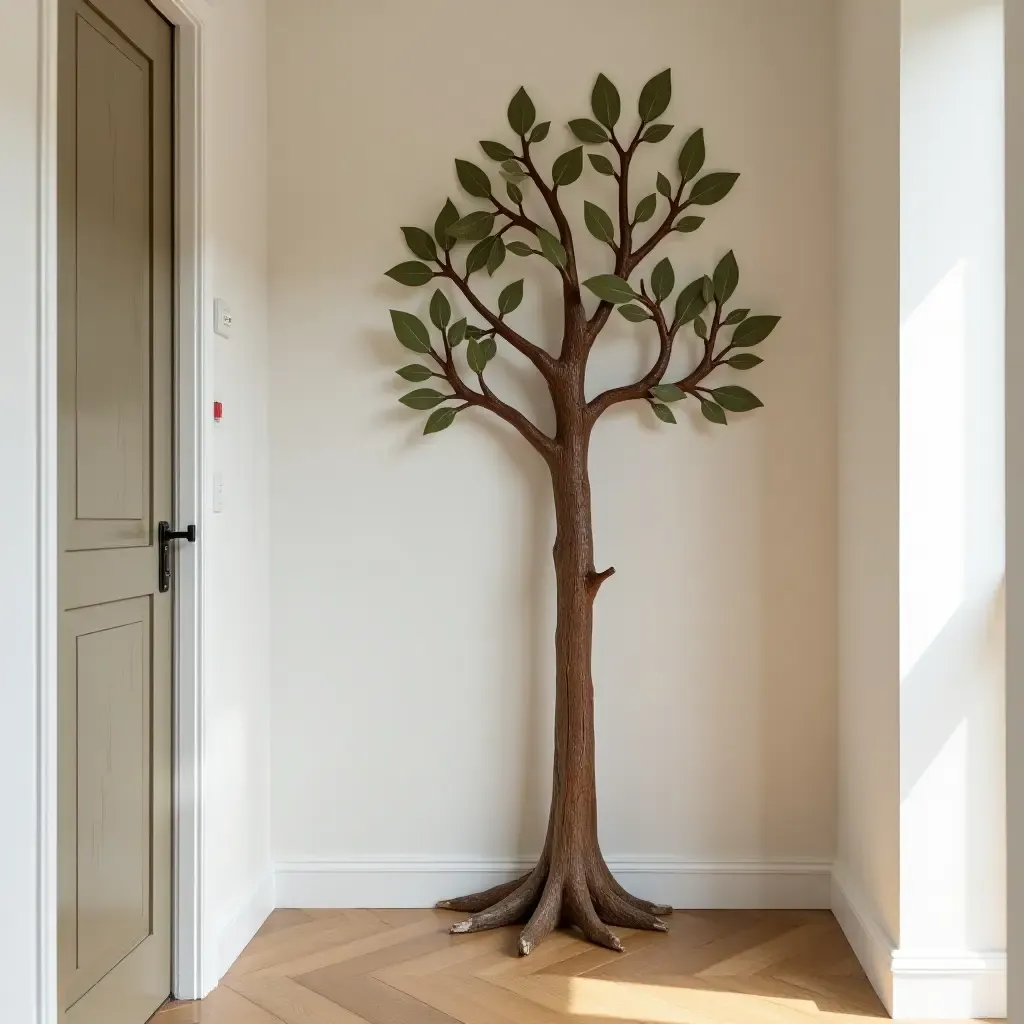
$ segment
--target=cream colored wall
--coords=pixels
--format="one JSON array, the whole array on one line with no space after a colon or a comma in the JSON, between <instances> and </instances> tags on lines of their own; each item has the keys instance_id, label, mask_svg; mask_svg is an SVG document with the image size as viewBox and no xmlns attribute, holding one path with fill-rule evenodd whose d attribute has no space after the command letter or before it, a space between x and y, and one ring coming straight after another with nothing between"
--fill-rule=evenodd
<instances>
[{"instance_id":1,"label":"cream colored wall","mask_svg":"<svg viewBox=\"0 0 1024 1024\"><path fill-rule=\"evenodd\" d=\"M679 429L658 429L640 409L623 410L600 424L592 448L598 562L619 568L598 602L595 659L601 828L606 853L692 860L831 859L835 841L835 602L834 31L831 5L812 0L692 0L686 4L524 1L503 9L462 0L355 5L335 0L275 1L270 6L271 115L273 791L275 856L279 860L409 857L471 861L527 855L540 847L550 784L552 682L551 515L545 470L514 437L473 415L431 440L396 403L401 352L389 331L389 305L423 311L429 294L392 286L381 274L405 256L398 225L431 223L446 194L463 204L452 169L455 155L480 160L477 139L506 136L505 107L521 83L555 126L544 161L571 145L564 121L587 113L592 80L602 68L619 84L628 113L645 78L669 65L674 74L676 138L703 124L712 166L742 170L741 183L690 242L677 237L669 250L684 281L735 246L745 297L784 318L764 350L766 365L746 378L768 409L716 431L685 410ZM592 360L590 390L627 379L648 358L651 342L616 318ZM607 195L606 182L590 172L566 193L592 273L605 267L581 224L583 198ZM635 198L654 188L655 154L671 169L679 141L643 154ZM556 315L550 295L516 318L525 328L550 338ZM524 404L534 398L518 365L498 382Z\"/></svg>"},{"instance_id":2,"label":"cream colored wall","mask_svg":"<svg viewBox=\"0 0 1024 1024\"><path fill-rule=\"evenodd\" d=\"M900 180L899 176L900 0L845 0L840 4L838 157L839 161L839 445L839 776L837 869L840 881L896 941L899 934L899 483Z\"/></svg>"}]
</instances>

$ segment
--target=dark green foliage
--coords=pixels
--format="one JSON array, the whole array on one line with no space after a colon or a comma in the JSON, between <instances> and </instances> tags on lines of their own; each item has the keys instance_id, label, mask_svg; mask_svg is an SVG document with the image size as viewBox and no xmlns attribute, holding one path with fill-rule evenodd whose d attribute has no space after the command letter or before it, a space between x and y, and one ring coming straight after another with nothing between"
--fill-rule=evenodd
<instances>
[{"instance_id":1,"label":"dark green foliage","mask_svg":"<svg viewBox=\"0 0 1024 1024\"><path fill-rule=\"evenodd\" d=\"M667 199L671 199L672 195L672 187L668 178L662 173L658 171L656 182L657 191Z\"/></svg>"},{"instance_id":2,"label":"dark green foliage","mask_svg":"<svg viewBox=\"0 0 1024 1024\"><path fill-rule=\"evenodd\" d=\"M432 279L433 273L430 267L420 261L408 261L397 265L387 271L386 275L401 284L412 287L420 286Z\"/></svg>"},{"instance_id":3,"label":"dark green foliage","mask_svg":"<svg viewBox=\"0 0 1024 1024\"><path fill-rule=\"evenodd\" d=\"M611 218L605 211L595 204L585 200L584 207L584 218L587 228L594 237L603 242L611 244L615 239L615 230Z\"/></svg>"},{"instance_id":4,"label":"dark green foliage","mask_svg":"<svg viewBox=\"0 0 1024 1024\"><path fill-rule=\"evenodd\" d=\"M749 315L749 309L734 309L723 321L723 326L733 326L743 321Z\"/></svg>"},{"instance_id":5,"label":"dark green foliage","mask_svg":"<svg viewBox=\"0 0 1024 1024\"><path fill-rule=\"evenodd\" d=\"M671 132L674 126L667 124L652 124L646 129L641 137L641 142L650 143L657 143L663 141Z\"/></svg>"},{"instance_id":6,"label":"dark green foliage","mask_svg":"<svg viewBox=\"0 0 1024 1024\"><path fill-rule=\"evenodd\" d=\"M513 311L521 304L524 291L522 278L507 285L501 292L499 296L498 305L500 313L504 316Z\"/></svg>"},{"instance_id":7,"label":"dark green foliage","mask_svg":"<svg viewBox=\"0 0 1024 1024\"><path fill-rule=\"evenodd\" d=\"M432 351L427 328L415 315L399 310L390 310L394 332L399 341L408 349L422 353L428 353Z\"/></svg>"},{"instance_id":8,"label":"dark green foliage","mask_svg":"<svg viewBox=\"0 0 1024 1024\"><path fill-rule=\"evenodd\" d=\"M698 337L706 341L709 336L708 325L702 316L699 315L694 318L694 330Z\"/></svg>"},{"instance_id":9,"label":"dark green foliage","mask_svg":"<svg viewBox=\"0 0 1024 1024\"><path fill-rule=\"evenodd\" d=\"M734 347L751 347L760 343L774 330L780 320L779 316L771 316L760 315L747 317L734 331L731 343Z\"/></svg>"},{"instance_id":10,"label":"dark green foliage","mask_svg":"<svg viewBox=\"0 0 1024 1024\"><path fill-rule=\"evenodd\" d=\"M538 143L543 141L549 133L551 121L537 123L533 128L528 139L532 143Z\"/></svg>"},{"instance_id":11,"label":"dark green foliage","mask_svg":"<svg viewBox=\"0 0 1024 1024\"><path fill-rule=\"evenodd\" d=\"M739 281L739 268L734 254L731 249L721 260L716 267L713 278L714 295L720 305L724 305L734 293Z\"/></svg>"},{"instance_id":12,"label":"dark green foliage","mask_svg":"<svg viewBox=\"0 0 1024 1024\"><path fill-rule=\"evenodd\" d=\"M507 146L499 142L491 141L481 141L480 146L488 157L497 162L516 159L516 154Z\"/></svg>"},{"instance_id":13,"label":"dark green foliage","mask_svg":"<svg viewBox=\"0 0 1024 1024\"><path fill-rule=\"evenodd\" d=\"M638 297L628 282L612 274L603 274L591 278L583 282L584 286L594 293L599 299L617 304L628 302Z\"/></svg>"},{"instance_id":14,"label":"dark green foliage","mask_svg":"<svg viewBox=\"0 0 1024 1024\"><path fill-rule=\"evenodd\" d=\"M528 256L536 252L533 248L526 243L518 240L507 243L507 250L517 256L522 257Z\"/></svg>"},{"instance_id":15,"label":"dark green foliage","mask_svg":"<svg viewBox=\"0 0 1024 1024\"><path fill-rule=\"evenodd\" d=\"M421 382L431 378L434 374L429 368L420 364L408 364L395 372L405 380L411 382Z\"/></svg>"},{"instance_id":16,"label":"dark green foliage","mask_svg":"<svg viewBox=\"0 0 1024 1024\"><path fill-rule=\"evenodd\" d=\"M491 185L488 175L480 167L466 160L456 159L455 163L458 178L460 183L467 193L478 198L488 198L491 194Z\"/></svg>"},{"instance_id":17,"label":"dark green foliage","mask_svg":"<svg viewBox=\"0 0 1024 1024\"><path fill-rule=\"evenodd\" d=\"M506 185L506 189L509 199L518 206L521 206L524 200L524 197L522 192L518 185L510 181Z\"/></svg>"},{"instance_id":18,"label":"dark green foliage","mask_svg":"<svg viewBox=\"0 0 1024 1024\"><path fill-rule=\"evenodd\" d=\"M692 204L703 205L711 205L720 201L728 195L739 176L738 173L728 172L713 172L699 179L694 185L690 193L689 200Z\"/></svg>"},{"instance_id":19,"label":"dark green foliage","mask_svg":"<svg viewBox=\"0 0 1024 1024\"><path fill-rule=\"evenodd\" d=\"M536 111L533 103L524 88L520 87L511 100L508 109L508 120L512 130L521 136L525 136L535 121Z\"/></svg>"},{"instance_id":20,"label":"dark green foliage","mask_svg":"<svg viewBox=\"0 0 1024 1024\"><path fill-rule=\"evenodd\" d=\"M582 173L583 165L583 147L577 147L560 155L554 162L552 169L552 177L555 187L569 185L576 181Z\"/></svg>"},{"instance_id":21,"label":"dark green foliage","mask_svg":"<svg viewBox=\"0 0 1024 1024\"><path fill-rule=\"evenodd\" d=\"M604 74L599 74L592 91L591 100L592 111L599 122L607 128L612 130L619 119L621 108L620 98L617 89Z\"/></svg>"},{"instance_id":22,"label":"dark green foliage","mask_svg":"<svg viewBox=\"0 0 1024 1024\"><path fill-rule=\"evenodd\" d=\"M616 172L610 160L602 154L590 153L588 157L592 165L600 174L608 176L614 176Z\"/></svg>"},{"instance_id":23,"label":"dark green foliage","mask_svg":"<svg viewBox=\"0 0 1024 1024\"><path fill-rule=\"evenodd\" d=\"M634 223L637 224L645 222L653 216L657 206L657 195L653 193L639 200L634 215Z\"/></svg>"},{"instance_id":24,"label":"dark green foliage","mask_svg":"<svg viewBox=\"0 0 1024 1024\"><path fill-rule=\"evenodd\" d=\"M471 274L485 267L490 259L491 252L496 240L494 236L488 236L480 241L471 249L466 261L466 271L467 275Z\"/></svg>"},{"instance_id":25,"label":"dark green foliage","mask_svg":"<svg viewBox=\"0 0 1024 1024\"><path fill-rule=\"evenodd\" d=\"M434 240L428 232L418 227L402 227L402 231L409 249L416 256L424 260L436 260L437 253Z\"/></svg>"},{"instance_id":26,"label":"dark green foliage","mask_svg":"<svg viewBox=\"0 0 1024 1024\"><path fill-rule=\"evenodd\" d=\"M454 348L458 346L466 336L467 326L467 322L465 318L453 322L448 330L448 341L450 346Z\"/></svg>"},{"instance_id":27,"label":"dark green foliage","mask_svg":"<svg viewBox=\"0 0 1024 1024\"><path fill-rule=\"evenodd\" d=\"M726 360L727 365L740 370L748 370L753 368L763 362L762 358L750 353L740 353Z\"/></svg>"},{"instance_id":28,"label":"dark green foliage","mask_svg":"<svg viewBox=\"0 0 1024 1024\"><path fill-rule=\"evenodd\" d=\"M633 304L627 304L618 306L619 313L627 320L631 322L642 322L652 318L647 309L641 306Z\"/></svg>"},{"instance_id":29,"label":"dark green foliage","mask_svg":"<svg viewBox=\"0 0 1024 1024\"><path fill-rule=\"evenodd\" d=\"M677 422L674 414L668 406L657 402L650 402L651 407L658 419L664 423L673 424Z\"/></svg>"},{"instance_id":30,"label":"dark green foliage","mask_svg":"<svg viewBox=\"0 0 1024 1024\"><path fill-rule=\"evenodd\" d=\"M401 397L400 402L410 408L418 410L429 410L446 400L446 396L432 389L424 388L415 390Z\"/></svg>"},{"instance_id":31,"label":"dark green foliage","mask_svg":"<svg viewBox=\"0 0 1024 1024\"><path fill-rule=\"evenodd\" d=\"M459 212L449 198L435 221L434 236L438 244L446 251L452 248L456 240L449 232L450 227L459 219Z\"/></svg>"},{"instance_id":32,"label":"dark green foliage","mask_svg":"<svg viewBox=\"0 0 1024 1024\"><path fill-rule=\"evenodd\" d=\"M451 307L444 293L436 289L431 299L429 310L430 318L435 327L442 331L448 323L451 315Z\"/></svg>"},{"instance_id":33,"label":"dark green foliage","mask_svg":"<svg viewBox=\"0 0 1024 1024\"><path fill-rule=\"evenodd\" d=\"M504 261L506 256L506 247L501 236L496 236L491 247L486 264L488 273L491 277L498 270Z\"/></svg>"},{"instance_id":34,"label":"dark green foliage","mask_svg":"<svg viewBox=\"0 0 1024 1024\"><path fill-rule=\"evenodd\" d=\"M560 269L565 268L567 261L567 254L560 240L551 233L540 227L537 232L542 254L547 260Z\"/></svg>"},{"instance_id":35,"label":"dark green foliage","mask_svg":"<svg viewBox=\"0 0 1024 1024\"><path fill-rule=\"evenodd\" d=\"M600 124L590 119L582 118L569 121L570 130L580 142L587 144L600 144L608 141L609 137L607 132Z\"/></svg>"},{"instance_id":36,"label":"dark green foliage","mask_svg":"<svg viewBox=\"0 0 1024 1024\"><path fill-rule=\"evenodd\" d=\"M704 223L704 218L697 216L682 217L679 222L675 225L674 230L684 233L689 233L698 229Z\"/></svg>"},{"instance_id":37,"label":"dark green foliage","mask_svg":"<svg viewBox=\"0 0 1024 1024\"><path fill-rule=\"evenodd\" d=\"M701 409L702 413L706 419L713 423L723 425L727 425L727 419L726 414L722 407L714 402L701 398Z\"/></svg>"},{"instance_id":38,"label":"dark green foliage","mask_svg":"<svg viewBox=\"0 0 1024 1024\"><path fill-rule=\"evenodd\" d=\"M491 233L494 225L495 215L481 210L472 212L454 222L448 229L449 233L459 240L466 241L477 241L483 239Z\"/></svg>"},{"instance_id":39,"label":"dark green foliage","mask_svg":"<svg viewBox=\"0 0 1024 1024\"><path fill-rule=\"evenodd\" d=\"M675 402L683 399L687 396L684 391L674 384L660 384L651 389L651 394L656 398L663 402Z\"/></svg>"},{"instance_id":40,"label":"dark green foliage","mask_svg":"<svg viewBox=\"0 0 1024 1024\"><path fill-rule=\"evenodd\" d=\"M517 185L528 177L528 173L523 166L518 160L506 160L501 165L501 175L509 182Z\"/></svg>"},{"instance_id":41,"label":"dark green foliage","mask_svg":"<svg viewBox=\"0 0 1024 1024\"><path fill-rule=\"evenodd\" d=\"M706 303L710 303L714 297L714 287L712 279L705 275L703 279L703 295Z\"/></svg>"},{"instance_id":42,"label":"dark green foliage","mask_svg":"<svg viewBox=\"0 0 1024 1024\"><path fill-rule=\"evenodd\" d=\"M473 339L468 342L467 349L467 362L471 371L478 375L483 373L488 360L482 346L482 342Z\"/></svg>"},{"instance_id":43,"label":"dark green foliage","mask_svg":"<svg viewBox=\"0 0 1024 1024\"><path fill-rule=\"evenodd\" d=\"M641 91L638 104L638 112L642 120L646 123L654 122L667 108L671 98L671 70L667 69L653 77L646 83Z\"/></svg>"},{"instance_id":44,"label":"dark green foliage","mask_svg":"<svg viewBox=\"0 0 1024 1024\"><path fill-rule=\"evenodd\" d=\"M684 184L694 179L704 165L706 154L703 129L698 129L688 138L681 151L678 160L678 166Z\"/></svg>"},{"instance_id":45,"label":"dark green foliage","mask_svg":"<svg viewBox=\"0 0 1024 1024\"><path fill-rule=\"evenodd\" d=\"M428 418L423 432L425 435L437 432L447 428L454 420L459 410L452 407L445 407L434 411Z\"/></svg>"},{"instance_id":46,"label":"dark green foliage","mask_svg":"<svg viewBox=\"0 0 1024 1024\"><path fill-rule=\"evenodd\" d=\"M693 320L708 304L703 295L704 278L702 277L693 281L680 291L676 301L675 318L674 322L677 326L681 326Z\"/></svg>"},{"instance_id":47,"label":"dark green foliage","mask_svg":"<svg viewBox=\"0 0 1024 1024\"><path fill-rule=\"evenodd\" d=\"M675 284L675 277L672 265L668 258L664 258L654 268L651 278L651 288L656 302L662 302L671 294Z\"/></svg>"},{"instance_id":48,"label":"dark green foliage","mask_svg":"<svg viewBox=\"0 0 1024 1024\"><path fill-rule=\"evenodd\" d=\"M743 387L736 385L728 385L712 390L712 393L717 403L727 410L733 412L746 412L763 406L761 400L755 395Z\"/></svg>"}]
</instances>

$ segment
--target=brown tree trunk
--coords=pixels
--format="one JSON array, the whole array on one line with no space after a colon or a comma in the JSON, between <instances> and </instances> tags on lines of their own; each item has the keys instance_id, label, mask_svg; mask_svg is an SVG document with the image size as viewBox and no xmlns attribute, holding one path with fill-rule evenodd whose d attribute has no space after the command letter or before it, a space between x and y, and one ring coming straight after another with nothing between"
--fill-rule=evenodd
<instances>
[{"instance_id":1,"label":"brown tree trunk","mask_svg":"<svg viewBox=\"0 0 1024 1024\"><path fill-rule=\"evenodd\" d=\"M555 746L551 805L545 846L536 867L523 877L478 894L439 903L440 908L471 912L474 916L452 927L453 934L471 932L527 921L519 942L520 953L527 956L542 938L560 924L576 925L588 940L621 951L621 942L608 925L667 931L656 915L670 913L670 909L631 896L615 881L603 859L598 843L595 761L594 692L591 668L594 600L602 583L614 570L597 573L594 566L591 497L588 461L590 431L579 378L563 402L556 399L559 416L558 450L549 459L556 517L556 538L553 550L557 590Z\"/></svg>"}]
</instances>

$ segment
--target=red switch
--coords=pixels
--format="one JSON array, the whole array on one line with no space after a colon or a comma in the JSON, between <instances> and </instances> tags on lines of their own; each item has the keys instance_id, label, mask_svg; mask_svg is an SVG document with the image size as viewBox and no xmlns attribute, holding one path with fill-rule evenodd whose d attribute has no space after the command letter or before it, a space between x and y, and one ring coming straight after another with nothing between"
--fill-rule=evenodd
<instances>
[{"instance_id":1,"label":"red switch","mask_svg":"<svg viewBox=\"0 0 1024 1024\"><path fill-rule=\"evenodd\" d=\"M223 415L223 404L219 401L215 401L213 404L213 417L215 422L221 422Z\"/></svg>"}]
</instances>

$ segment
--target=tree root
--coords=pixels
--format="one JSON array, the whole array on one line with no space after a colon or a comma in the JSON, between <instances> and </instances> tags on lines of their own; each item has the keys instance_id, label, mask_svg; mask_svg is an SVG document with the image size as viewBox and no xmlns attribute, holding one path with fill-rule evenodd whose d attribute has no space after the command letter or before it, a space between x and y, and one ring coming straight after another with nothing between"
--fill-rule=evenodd
<instances>
[{"instance_id":1,"label":"tree root","mask_svg":"<svg viewBox=\"0 0 1024 1024\"><path fill-rule=\"evenodd\" d=\"M671 908L651 903L632 896L618 884L598 854L588 870L565 872L550 869L544 859L529 873L515 880L472 895L438 902L437 908L466 911L473 916L450 927L451 934L466 934L526 922L519 939L519 953L525 956L562 923L576 926L587 940L608 949L622 952L623 944L608 926L664 932L669 928L657 915L671 913Z\"/></svg>"}]
</instances>

